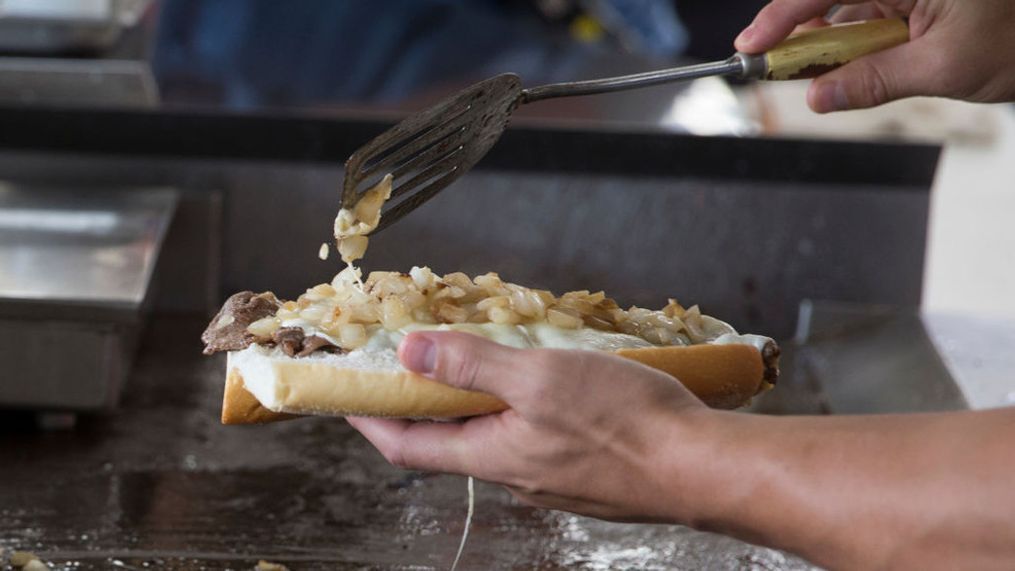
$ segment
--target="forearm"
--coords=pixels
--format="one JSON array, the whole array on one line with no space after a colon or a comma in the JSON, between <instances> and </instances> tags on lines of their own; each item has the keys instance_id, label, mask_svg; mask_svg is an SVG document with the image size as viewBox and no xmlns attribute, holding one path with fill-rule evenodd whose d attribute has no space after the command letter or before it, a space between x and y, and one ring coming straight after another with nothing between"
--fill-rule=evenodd
<instances>
[{"instance_id":1,"label":"forearm","mask_svg":"<svg viewBox=\"0 0 1015 571\"><path fill-rule=\"evenodd\" d=\"M700 528L723 532L754 542L787 549L825 566L841 568L932 568L936 565L958 568L1010 567L1015 555L1015 410L993 412L871 417L772 417L710 412L684 426L667 468L679 483L673 502L677 519Z\"/></svg>"}]
</instances>

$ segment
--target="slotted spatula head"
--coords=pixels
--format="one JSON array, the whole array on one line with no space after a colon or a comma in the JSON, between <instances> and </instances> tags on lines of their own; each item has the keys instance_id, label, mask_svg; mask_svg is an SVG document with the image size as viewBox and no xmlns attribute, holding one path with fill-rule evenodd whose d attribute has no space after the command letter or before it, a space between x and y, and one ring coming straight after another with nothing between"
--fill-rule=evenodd
<instances>
[{"instance_id":1,"label":"slotted spatula head","mask_svg":"<svg viewBox=\"0 0 1015 571\"><path fill-rule=\"evenodd\" d=\"M342 199L343 208L352 208L362 194L390 172L394 178L394 187L376 232L389 225L425 202L466 172L480 160L498 140L520 98L521 84L519 77L513 74L503 74L477 83L429 108L408 118L377 137L355 152L346 163Z\"/></svg>"}]
</instances>

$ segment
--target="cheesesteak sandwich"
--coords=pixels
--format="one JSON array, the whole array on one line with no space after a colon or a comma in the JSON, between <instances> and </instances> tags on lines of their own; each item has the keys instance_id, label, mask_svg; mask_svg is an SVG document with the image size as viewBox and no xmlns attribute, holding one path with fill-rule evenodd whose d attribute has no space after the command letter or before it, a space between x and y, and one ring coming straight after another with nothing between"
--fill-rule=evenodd
<instances>
[{"instance_id":1,"label":"cheesesteak sandwich","mask_svg":"<svg viewBox=\"0 0 1015 571\"><path fill-rule=\"evenodd\" d=\"M602 292L576 291L557 297L550 292L503 282L495 272L471 278L461 272L439 276L426 267L414 267L409 273L373 272L364 280L352 262L364 255L367 245L366 235L379 223L381 206L391 193L391 178L387 177L351 210L342 209L335 223L337 249L348 266L329 283L317 285L293 301L281 301L271 293L240 292L230 297L202 335L206 354L228 352L222 423L231 424L271 422L299 415L347 415L422 418L457 418L506 410L506 404L489 394L460 390L404 370L397 357L398 344L410 331L447 330L474 334L517 348L537 347L611 352L671 374L711 407L732 409L745 405L753 396L772 387L778 376L779 347L768 337L738 334L729 324L702 314L696 305L686 309L672 299L662 310L622 309ZM321 246L321 258L327 258L327 245Z\"/></svg>"},{"instance_id":2,"label":"cheesesteak sandwich","mask_svg":"<svg viewBox=\"0 0 1015 571\"><path fill-rule=\"evenodd\" d=\"M504 410L505 404L490 395L464 391L415 375L401 367L396 354L399 341L409 332L421 330L452 330L476 334L510 346L609 351L672 374L713 408L737 408L774 384L778 374L778 348L772 339L755 335L741 335L724 322L702 314L696 306L686 309L672 300L663 310L623 309L601 292L575 291L556 297L551 293L504 282L493 272L472 279L459 272L440 277L427 268L415 267L408 273L374 272L361 284L358 269L346 268L332 282L314 286L294 301L280 301L272 293L241 292L230 297L202 336L208 354L227 350L227 376L222 421L227 424L265 422L303 414L388 416L393 417L462 417Z\"/></svg>"}]
</instances>

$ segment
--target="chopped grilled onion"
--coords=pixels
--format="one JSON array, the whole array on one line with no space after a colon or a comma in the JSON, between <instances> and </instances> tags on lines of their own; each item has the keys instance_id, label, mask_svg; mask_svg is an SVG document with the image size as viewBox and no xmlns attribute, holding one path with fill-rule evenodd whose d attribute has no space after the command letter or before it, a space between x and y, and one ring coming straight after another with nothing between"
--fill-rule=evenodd
<instances>
[{"instance_id":1,"label":"chopped grilled onion","mask_svg":"<svg viewBox=\"0 0 1015 571\"><path fill-rule=\"evenodd\" d=\"M655 311L634 307L624 310L602 292L576 291L557 297L548 291L527 288L502 281L496 273L490 273L471 278L461 272L439 277L426 267L415 267L407 274L396 272L372 272L360 287L360 270L350 267L341 271L331 282L313 287L297 300L283 303L275 316L257 321L247 331L265 340L281 326L297 326L322 331L334 338L346 349L353 349L366 343L368 326L378 326L395 331L413 323L432 324L490 323L503 324L524 324L545 323L565 329L590 328L639 336L656 345L682 345L701 342L733 330L727 324L701 314L697 306L685 309L672 299L663 310Z\"/></svg>"},{"instance_id":2,"label":"chopped grilled onion","mask_svg":"<svg viewBox=\"0 0 1015 571\"><path fill-rule=\"evenodd\" d=\"M279 319L275 316L269 316L252 322L247 328L248 332L260 339L270 339L274 333L280 326Z\"/></svg>"}]
</instances>

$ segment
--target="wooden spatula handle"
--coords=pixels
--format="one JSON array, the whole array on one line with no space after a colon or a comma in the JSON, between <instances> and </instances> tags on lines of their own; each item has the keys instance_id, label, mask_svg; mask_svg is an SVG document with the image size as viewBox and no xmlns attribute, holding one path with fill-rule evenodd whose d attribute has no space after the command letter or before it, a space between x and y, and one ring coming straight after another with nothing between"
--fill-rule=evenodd
<instances>
[{"instance_id":1,"label":"wooden spatula handle","mask_svg":"<svg viewBox=\"0 0 1015 571\"><path fill-rule=\"evenodd\" d=\"M909 28L903 19L893 18L843 24L809 30L795 34L765 53L766 69L765 80L787 80L811 78L841 66L862 56L900 45L909 40Z\"/></svg>"}]
</instances>

